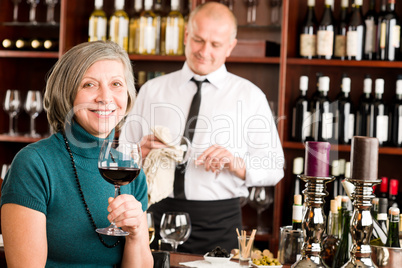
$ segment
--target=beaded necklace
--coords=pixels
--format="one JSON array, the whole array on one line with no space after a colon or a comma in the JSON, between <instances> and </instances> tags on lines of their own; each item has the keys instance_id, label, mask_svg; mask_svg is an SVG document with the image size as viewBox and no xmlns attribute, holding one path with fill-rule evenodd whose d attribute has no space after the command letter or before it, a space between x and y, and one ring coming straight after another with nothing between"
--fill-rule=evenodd
<instances>
[{"instance_id":1,"label":"beaded necklace","mask_svg":"<svg viewBox=\"0 0 402 268\"><path fill-rule=\"evenodd\" d=\"M97 227L95 222L90 211L84 196L79 179L73 155L67 139L65 133L63 132L62 134L64 139L65 145L70 157L76 180L80 195L85 207L85 209L92 225L95 231L96 231ZM100 234L96 232L100 241L105 247L109 248L113 248L117 246L121 241L120 239L116 242L114 244L110 245L105 242Z\"/></svg>"}]
</instances>

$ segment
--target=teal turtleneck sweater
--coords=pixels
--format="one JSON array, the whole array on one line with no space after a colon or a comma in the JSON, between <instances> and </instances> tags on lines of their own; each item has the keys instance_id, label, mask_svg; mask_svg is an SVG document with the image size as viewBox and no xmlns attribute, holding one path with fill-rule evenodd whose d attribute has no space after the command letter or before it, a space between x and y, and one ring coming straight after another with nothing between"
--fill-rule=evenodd
<instances>
[{"instance_id":1,"label":"teal turtleneck sweater","mask_svg":"<svg viewBox=\"0 0 402 268\"><path fill-rule=\"evenodd\" d=\"M121 261L124 247L124 239L117 247L110 249L105 247L100 241L97 234L92 226L79 193L70 157L68 153L61 133L57 133L48 138L29 145L22 149L15 157L2 185L1 205L8 203L18 204L36 210L45 214L48 244L48 254L47 267L109 267ZM76 123L72 124L71 131L67 130L67 137L72 151L84 197L97 227L107 227L110 223L107 219L108 198L114 196L114 186L103 179L98 171L97 162L101 144L103 140L92 136ZM131 194L142 203L143 210L147 210L147 188L145 174L143 172L131 183L121 187L121 194ZM118 239L114 237L102 236L109 245L115 243ZM114 132L109 136L114 137Z\"/></svg>"}]
</instances>

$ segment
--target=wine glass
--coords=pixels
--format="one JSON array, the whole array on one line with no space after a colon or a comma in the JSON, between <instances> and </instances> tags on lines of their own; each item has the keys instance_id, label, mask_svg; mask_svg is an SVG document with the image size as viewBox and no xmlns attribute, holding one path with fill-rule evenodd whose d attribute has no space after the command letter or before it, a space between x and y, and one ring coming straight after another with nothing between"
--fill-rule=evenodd
<instances>
[{"instance_id":1,"label":"wine glass","mask_svg":"<svg viewBox=\"0 0 402 268\"><path fill-rule=\"evenodd\" d=\"M245 3L247 7L247 24L255 24L256 22L256 13L257 7L259 3L259 1L257 0L244 0Z\"/></svg>"},{"instance_id":2,"label":"wine glass","mask_svg":"<svg viewBox=\"0 0 402 268\"><path fill-rule=\"evenodd\" d=\"M6 95L3 108L9 115L10 120L9 121L9 131L8 135L13 136L17 135L14 129L14 119L18 114L20 111L21 105L20 94L18 90L10 89L6 90Z\"/></svg>"},{"instance_id":3,"label":"wine glass","mask_svg":"<svg viewBox=\"0 0 402 268\"><path fill-rule=\"evenodd\" d=\"M274 25L279 25L280 23L280 19L281 15L280 12L282 4L282 0L270 0L269 3L271 11L271 23Z\"/></svg>"},{"instance_id":4,"label":"wine glass","mask_svg":"<svg viewBox=\"0 0 402 268\"><path fill-rule=\"evenodd\" d=\"M54 17L54 11L55 7L58 2L58 0L46 0L47 10L47 18L46 20L48 24L52 24L52 25L56 24Z\"/></svg>"},{"instance_id":5,"label":"wine glass","mask_svg":"<svg viewBox=\"0 0 402 268\"><path fill-rule=\"evenodd\" d=\"M22 0L10 0L12 1L14 5L13 12L13 22L16 22L14 23L18 22L18 7L21 1Z\"/></svg>"},{"instance_id":6,"label":"wine glass","mask_svg":"<svg viewBox=\"0 0 402 268\"><path fill-rule=\"evenodd\" d=\"M155 237L155 231L154 220L153 213L151 212L147 212L147 219L149 235L149 243L151 244L153 241Z\"/></svg>"},{"instance_id":7,"label":"wine glass","mask_svg":"<svg viewBox=\"0 0 402 268\"><path fill-rule=\"evenodd\" d=\"M29 16L29 20L31 24L37 24L36 17L36 8L40 1L41 0L27 0L27 2L30 6Z\"/></svg>"},{"instance_id":8,"label":"wine glass","mask_svg":"<svg viewBox=\"0 0 402 268\"><path fill-rule=\"evenodd\" d=\"M250 206L257 210L257 233L262 234L267 232L266 228L264 226L263 228L262 219L262 212L269 208L273 202L274 201L272 187L267 187L261 186L259 187L252 187L248 198L248 202Z\"/></svg>"},{"instance_id":9,"label":"wine glass","mask_svg":"<svg viewBox=\"0 0 402 268\"><path fill-rule=\"evenodd\" d=\"M184 212L167 212L162 215L160 226L160 234L163 239L171 244L176 253L178 245L184 243L189 238L191 231L191 224L189 214Z\"/></svg>"},{"instance_id":10,"label":"wine glass","mask_svg":"<svg viewBox=\"0 0 402 268\"><path fill-rule=\"evenodd\" d=\"M107 139L103 141L98 160L98 169L103 178L108 182L114 185L115 189L114 199L119 195L120 186L126 185L132 182L140 173L142 165L142 161L140 145L139 143L122 142L118 140L111 140ZM124 231L116 226L114 220L108 227L95 230L99 233L112 236L126 236L130 234Z\"/></svg>"},{"instance_id":11,"label":"wine glass","mask_svg":"<svg viewBox=\"0 0 402 268\"><path fill-rule=\"evenodd\" d=\"M43 109L41 92L39 91L29 90L27 94L27 96L24 107L25 111L30 115L30 132L27 136L34 137L40 137L40 136L35 130L35 119Z\"/></svg>"}]
</instances>

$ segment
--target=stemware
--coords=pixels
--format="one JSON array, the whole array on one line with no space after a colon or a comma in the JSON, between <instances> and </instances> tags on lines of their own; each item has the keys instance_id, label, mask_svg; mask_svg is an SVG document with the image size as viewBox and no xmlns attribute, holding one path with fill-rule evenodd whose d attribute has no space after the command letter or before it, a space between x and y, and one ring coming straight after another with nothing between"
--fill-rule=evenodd
<instances>
[{"instance_id":1,"label":"stemware","mask_svg":"<svg viewBox=\"0 0 402 268\"><path fill-rule=\"evenodd\" d=\"M54 16L54 13L55 7L58 2L58 0L46 0L47 10L47 17L46 22L49 24L56 24Z\"/></svg>"},{"instance_id":2,"label":"stemware","mask_svg":"<svg viewBox=\"0 0 402 268\"><path fill-rule=\"evenodd\" d=\"M258 234L262 234L267 232L267 227L266 229L263 225L262 216L262 212L269 208L272 204L274 200L273 198L273 194L272 187L266 187L260 186L262 187L252 187L248 198L248 202L250 206L257 210L257 232Z\"/></svg>"},{"instance_id":3,"label":"stemware","mask_svg":"<svg viewBox=\"0 0 402 268\"><path fill-rule=\"evenodd\" d=\"M275 25L279 25L280 23L281 12L280 12L282 4L282 0L270 0L269 3L271 11L271 24Z\"/></svg>"},{"instance_id":4,"label":"stemware","mask_svg":"<svg viewBox=\"0 0 402 268\"><path fill-rule=\"evenodd\" d=\"M14 23L18 22L18 7L21 1L22 0L11 0L14 5L13 10L13 21Z\"/></svg>"},{"instance_id":5,"label":"stemware","mask_svg":"<svg viewBox=\"0 0 402 268\"><path fill-rule=\"evenodd\" d=\"M27 2L30 6L29 17L29 22L32 24L37 24L36 17L36 8L40 1L41 0L27 0Z\"/></svg>"},{"instance_id":6,"label":"stemware","mask_svg":"<svg viewBox=\"0 0 402 268\"><path fill-rule=\"evenodd\" d=\"M12 89L10 89L6 91L6 95L3 108L5 112L9 113L9 130L8 135L13 136L17 135L14 126L14 120L20 111L21 105L20 94L18 90Z\"/></svg>"},{"instance_id":7,"label":"stemware","mask_svg":"<svg viewBox=\"0 0 402 268\"><path fill-rule=\"evenodd\" d=\"M155 237L155 231L154 220L153 213L151 212L147 212L147 219L149 235L149 243L151 244L153 241Z\"/></svg>"},{"instance_id":8,"label":"stemware","mask_svg":"<svg viewBox=\"0 0 402 268\"><path fill-rule=\"evenodd\" d=\"M121 142L118 140L111 140L107 139L103 142L98 159L98 168L101 175L106 181L114 185L115 189L115 199L119 194L120 186L126 185L132 182L140 173L142 165L142 161L140 145L137 143ZM115 222L113 220L109 227L96 229L97 232L103 234L113 236L125 236L129 234L116 226Z\"/></svg>"},{"instance_id":9,"label":"stemware","mask_svg":"<svg viewBox=\"0 0 402 268\"><path fill-rule=\"evenodd\" d=\"M191 231L191 224L189 214L184 212L167 212L162 215L160 226L160 234L163 239L171 244L173 249L176 253L178 245L183 244L189 238Z\"/></svg>"},{"instance_id":10,"label":"stemware","mask_svg":"<svg viewBox=\"0 0 402 268\"><path fill-rule=\"evenodd\" d=\"M244 0L245 3L247 7L247 24L255 24L256 22L256 15L257 7L259 3L259 1L257 0Z\"/></svg>"},{"instance_id":11,"label":"stemware","mask_svg":"<svg viewBox=\"0 0 402 268\"><path fill-rule=\"evenodd\" d=\"M40 137L40 135L36 132L35 127L35 119L43 109L41 92L39 91L29 90L27 94L27 96L24 107L25 111L30 115L30 132L27 136L34 137Z\"/></svg>"}]
</instances>

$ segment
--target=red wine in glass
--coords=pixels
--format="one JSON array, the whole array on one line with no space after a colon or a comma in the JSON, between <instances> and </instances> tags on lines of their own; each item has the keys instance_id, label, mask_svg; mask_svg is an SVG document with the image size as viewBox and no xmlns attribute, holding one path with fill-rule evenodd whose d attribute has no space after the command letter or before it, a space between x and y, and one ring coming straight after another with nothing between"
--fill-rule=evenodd
<instances>
[{"instance_id":1,"label":"red wine in glass","mask_svg":"<svg viewBox=\"0 0 402 268\"><path fill-rule=\"evenodd\" d=\"M119 167L115 168L99 168L99 171L103 178L108 182L114 185L118 185L121 186L126 185L132 182L139 174L141 170L140 168L130 168Z\"/></svg>"}]
</instances>

